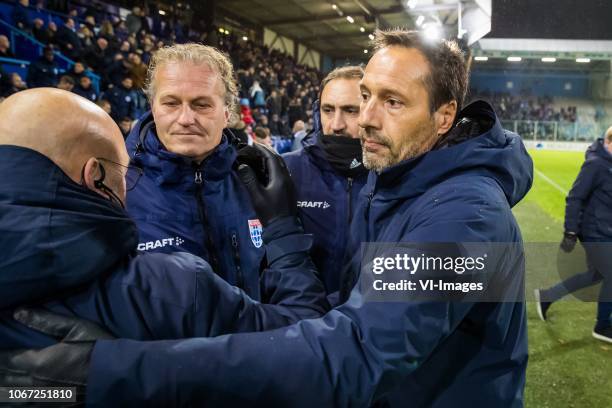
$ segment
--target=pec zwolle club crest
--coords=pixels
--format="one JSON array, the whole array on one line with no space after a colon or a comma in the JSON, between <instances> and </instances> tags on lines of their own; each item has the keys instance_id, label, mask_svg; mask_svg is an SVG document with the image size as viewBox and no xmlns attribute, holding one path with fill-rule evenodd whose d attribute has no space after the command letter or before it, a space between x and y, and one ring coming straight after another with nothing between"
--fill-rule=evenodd
<instances>
[{"instance_id":1,"label":"pec zwolle club crest","mask_svg":"<svg viewBox=\"0 0 612 408\"><path fill-rule=\"evenodd\" d=\"M253 243L256 248L260 248L263 244L262 235L262 229L263 231L262 225L258 218L254 220L248 220L249 230L251 239Z\"/></svg>"}]
</instances>

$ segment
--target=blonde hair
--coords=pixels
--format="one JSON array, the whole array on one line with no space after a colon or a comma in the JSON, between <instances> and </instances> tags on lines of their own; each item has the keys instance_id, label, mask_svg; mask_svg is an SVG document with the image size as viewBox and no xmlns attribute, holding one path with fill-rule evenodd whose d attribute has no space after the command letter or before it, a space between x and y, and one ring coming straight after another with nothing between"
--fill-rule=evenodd
<instances>
[{"instance_id":1,"label":"blonde hair","mask_svg":"<svg viewBox=\"0 0 612 408\"><path fill-rule=\"evenodd\" d=\"M607 142L612 142L612 126L610 127L609 127L605 133L605 138Z\"/></svg>"},{"instance_id":2,"label":"blonde hair","mask_svg":"<svg viewBox=\"0 0 612 408\"><path fill-rule=\"evenodd\" d=\"M144 86L144 92L152 103L155 92L154 85L154 79L158 67L171 62L189 62L195 64L205 64L218 73L222 80L225 88L225 104L231 113L236 105L238 92L233 67L227 55L215 48L196 43L188 43L186 44L178 44L163 47L154 53L150 61Z\"/></svg>"}]
</instances>

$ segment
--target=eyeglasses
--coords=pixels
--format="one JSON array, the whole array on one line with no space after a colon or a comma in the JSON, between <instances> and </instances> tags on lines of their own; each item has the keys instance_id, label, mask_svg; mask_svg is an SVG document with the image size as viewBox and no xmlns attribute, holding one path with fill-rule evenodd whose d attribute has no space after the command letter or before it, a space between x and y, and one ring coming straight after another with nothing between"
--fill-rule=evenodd
<instances>
[{"instance_id":1,"label":"eyeglasses","mask_svg":"<svg viewBox=\"0 0 612 408\"><path fill-rule=\"evenodd\" d=\"M104 158L97 157L96 159L102 161L113 164L122 168L125 169L125 173L122 172L122 176L125 178L126 186L126 191L129 191L135 188L139 180L143 174L143 170L139 167L131 165L126 166L108 159Z\"/></svg>"}]
</instances>

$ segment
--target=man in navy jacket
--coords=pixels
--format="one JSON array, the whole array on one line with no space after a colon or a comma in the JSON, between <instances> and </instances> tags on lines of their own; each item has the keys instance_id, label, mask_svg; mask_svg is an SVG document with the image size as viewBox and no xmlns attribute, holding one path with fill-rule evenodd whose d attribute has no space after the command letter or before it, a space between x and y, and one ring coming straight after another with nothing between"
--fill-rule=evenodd
<instances>
[{"instance_id":1,"label":"man in navy jacket","mask_svg":"<svg viewBox=\"0 0 612 408\"><path fill-rule=\"evenodd\" d=\"M527 359L526 317L522 283L524 268L520 231L510 209L530 190L533 165L519 137L503 129L490 106L480 101L461 110L467 84L467 74L463 56L455 42L424 43L417 32L398 31L376 32L375 51L361 83L362 101L360 112L364 162L372 169L351 225L353 260L344 281L348 300L321 318L304 320L288 327L261 333L244 333L211 338L164 342L137 342L123 339L97 341L92 352L87 380L87 406L237 406L363 406L387 400L393 405L423 407L522 407ZM357 246L367 242L413 245L410 254L418 257L429 248L425 243L480 243L492 251L481 284L503 288L503 301L480 302L430 298L372 302L367 258L362 266ZM32 362L45 354L70 355L70 344L63 343L63 349L49 348L12 358L28 371L46 372L52 365ZM495 243L512 243L519 251L495 251ZM269 204L283 206L283 199Z\"/></svg>"},{"instance_id":2,"label":"man in navy jacket","mask_svg":"<svg viewBox=\"0 0 612 408\"><path fill-rule=\"evenodd\" d=\"M359 82L363 76L363 69L358 66L348 66L335 69L321 82L320 103L314 105L314 115L320 115L320 120L315 121L319 125L302 141L303 149L283 155L296 186L297 194L297 201L305 231L313 234L314 242L312 257L329 294L336 292L340 289L340 278L353 210L356 206L357 197L367 178L367 169L363 166L358 121L360 99Z\"/></svg>"},{"instance_id":3,"label":"man in navy jacket","mask_svg":"<svg viewBox=\"0 0 612 408\"><path fill-rule=\"evenodd\" d=\"M561 249L566 252L572 252L578 237L583 245L587 256L588 270L567 279L550 288L535 291L539 316L543 320L547 320L547 313L552 303L571 293L587 287L601 283L596 323L592 335L599 340L612 343L612 264L610 256L612 233L612 127L607 130L603 139L596 140L585 152L585 161L566 199L565 231Z\"/></svg>"},{"instance_id":4,"label":"man in navy jacket","mask_svg":"<svg viewBox=\"0 0 612 408\"><path fill-rule=\"evenodd\" d=\"M197 44L183 44L161 49L155 54L149 67L147 89L152 111L144 115L133 128L125 143L133 163L144 170L142 181L127 195L127 210L139 228L139 250L161 252L185 251L205 259L216 273L228 282L241 288L254 299L261 299L259 280L264 251L261 238L262 226L253 208L247 193L233 167L237 151L232 139L224 134L237 90L233 78L233 69L228 59L216 49Z\"/></svg>"}]
</instances>

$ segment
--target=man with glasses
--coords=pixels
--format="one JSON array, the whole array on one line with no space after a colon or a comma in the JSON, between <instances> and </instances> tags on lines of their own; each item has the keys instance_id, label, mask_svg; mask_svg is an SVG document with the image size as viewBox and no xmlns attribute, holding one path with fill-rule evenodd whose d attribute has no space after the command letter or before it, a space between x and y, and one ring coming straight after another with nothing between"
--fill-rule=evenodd
<instances>
[{"instance_id":1,"label":"man with glasses","mask_svg":"<svg viewBox=\"0 0 612 408\"><path fill-rule=\"evenodd\" d=\"M23 325L13 319L13 308L26 305L38 305L42 314L34 318L39 324L48 325L53 321L48 312L85 318L101 325L112 335L135 339L171 339L196 336L211 336L234 332L260 330L284 326L301 319L320 316L327 308L324 289L308 256L311 240L303 231L294 215L289 210L270 215L264 211L260 216L267 227L263 234L269 267L262 273L272 276L277 284L271 291L271 304L264 304L251 299L242 291L219 278L205 261L188 253L140 253L136 251L138 236L136 227L123 208L127 191L135 186L142 171L131 166L120 130L106 113L88 100L62 90L47 88L37 88L13 95L0 104L0 241L3 251L0 268L0 348L40 347L54 343L58 338L32 330L33 324ZM292 188L278 183L272 188L258 193L264 203L275 190Z\"/></svg>"}]
</instances>

